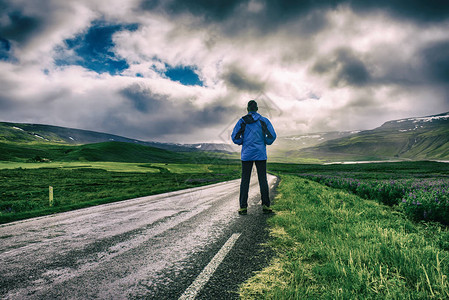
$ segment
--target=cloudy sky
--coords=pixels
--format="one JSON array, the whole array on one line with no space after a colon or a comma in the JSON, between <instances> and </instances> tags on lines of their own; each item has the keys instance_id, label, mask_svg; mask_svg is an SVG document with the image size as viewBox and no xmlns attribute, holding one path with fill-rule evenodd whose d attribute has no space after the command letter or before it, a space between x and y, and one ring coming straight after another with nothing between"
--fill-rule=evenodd
<instances>
[{"instance_id":1,"label":"cloudy sky","mask_svg":"<svg viewBox=\"0 0 449 300\"><path fill-rule=\"evenodd\" d=\"M144 140L183 142L228 141L228 135L238 118L244 114L247 100L258 99L260 113L270 118L279 135L338 130L372 129L391 119L434 114L449 111L449 7L447 0L316 0L293 1L279 0L34 0L0 0L0 121L41 123L107 132Z\"/></svg>"}]
</instances>

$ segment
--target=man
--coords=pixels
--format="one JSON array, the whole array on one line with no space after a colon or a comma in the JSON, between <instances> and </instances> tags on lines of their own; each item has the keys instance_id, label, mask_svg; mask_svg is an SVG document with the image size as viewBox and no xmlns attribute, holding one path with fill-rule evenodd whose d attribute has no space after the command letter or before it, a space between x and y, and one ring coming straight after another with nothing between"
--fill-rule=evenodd
<instances>
[{"instance_id":1,"label":"man","mask_svg":"<svg viewBox=\"0 0 449 300\"><path fill-rule=\"evenodd\" d=\"M247 108L248 114L241 118L234 127L231 137L234 143L238 145L242 145L241 155L242 167L242 175L240 189L240 208L238 213L242 215L246 215L248 205L247 200L251 173L254 162L257 170L259 184L262 201L262 209L263 213L274 213L270 207L269 191L268 186L266 170L267 153L266 152L266 145L271 145L276 138L276 134L272 125L268 119L257 113L258 109L257 103L254 99L248 102Z\"/></svg>"}]
</instances>

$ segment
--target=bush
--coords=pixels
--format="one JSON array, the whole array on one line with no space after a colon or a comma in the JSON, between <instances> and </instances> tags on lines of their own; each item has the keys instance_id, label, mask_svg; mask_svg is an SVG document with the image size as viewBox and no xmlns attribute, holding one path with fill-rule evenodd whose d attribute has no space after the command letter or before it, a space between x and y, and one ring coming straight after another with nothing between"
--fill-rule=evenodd
<instances>
[{"instance_id":1,"label":"bush","mask_svg":"<svg viewBox=\"0 0 449 300\"><path fill-rule=\"evenodd\" d=\"M423 220L436 221L445 224L449 224L449 180L447 177L441 178L424 178L400 179L396 180L388 179L383 180L371 179L363 179L351 178L347 172L335 175L301 174L301 177L305 177L330 187L347 190L363 198L376 200L383 204L391 206L399 205L405 213L415 220Z\"/></svg>"},{"instance_id":2,"label":"bush","mask_svg":"<svg viewBox=\"0 0 449 300\"><path fill-rule=\"evenodd\" d=\"M449 191L444 189L432 188L431 190L423 189L408 193L402 200L402 207L405 213L416 220L422 220L420 219L436 221L449 225Z\"/></svg>"}]
</instances>

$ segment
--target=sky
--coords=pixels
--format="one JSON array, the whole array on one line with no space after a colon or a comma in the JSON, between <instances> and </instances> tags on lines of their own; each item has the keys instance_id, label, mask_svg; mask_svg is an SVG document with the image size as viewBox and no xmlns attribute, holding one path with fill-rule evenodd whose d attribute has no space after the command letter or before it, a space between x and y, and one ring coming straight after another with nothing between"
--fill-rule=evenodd
<instances>
[{"instance_id":1,"label":"sky","mask_svg":"<svg viewBox=\"0 0 449 300\"><path fill-rule=\"evenodd\" d=\"M246 103L253 98L259 102L259 112L270 119L279 136L285 136L327 131L360 130L372 129L389 120L449 112L449 5L447 0L315 0L292 1L282 0L40 0L0 0L0 121L46 124L105 132L142 140L180 143L217 142L230 143L229 135L237 120L246 113Z\"/></svg>"}]
</instances>

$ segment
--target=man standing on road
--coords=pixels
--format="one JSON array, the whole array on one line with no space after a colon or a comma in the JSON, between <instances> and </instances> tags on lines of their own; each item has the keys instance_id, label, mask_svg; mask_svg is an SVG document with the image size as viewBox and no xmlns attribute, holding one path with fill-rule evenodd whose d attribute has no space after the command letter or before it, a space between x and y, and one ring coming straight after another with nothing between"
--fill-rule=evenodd
<instances>
[{"instance_id":1,"label":"man standing on road","mask_svg":"<svg viewBox=\"0 0 449 300\"><path fill-rule=\"evenodd\" d=\"M266 145L271 145L276 138L276 133L270 121L266 118L257 113L258 109L256 100L250 100L247 107L248 114L239 119L233 130L231 137L234 143L238 145L242 145L241 155L242 167L242 175L240 189L240 208L238 213L242 215L247 215L249 185L253 164L256 165L262 201L262 207L263 213L274 213L270 207L269 191L268 186L266 170L267 153L266 152Z\"/></svg>"}]
</instances>

